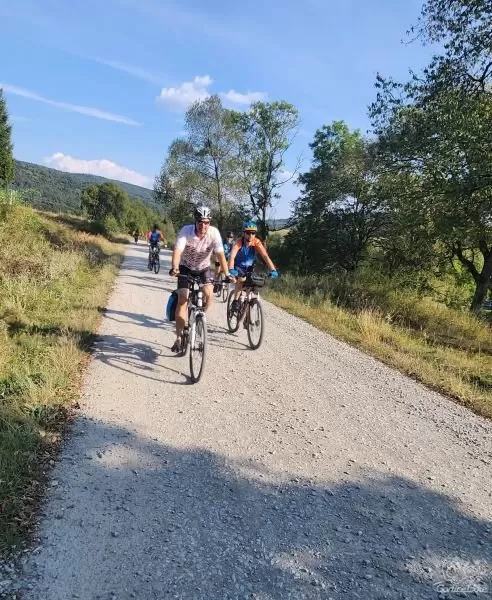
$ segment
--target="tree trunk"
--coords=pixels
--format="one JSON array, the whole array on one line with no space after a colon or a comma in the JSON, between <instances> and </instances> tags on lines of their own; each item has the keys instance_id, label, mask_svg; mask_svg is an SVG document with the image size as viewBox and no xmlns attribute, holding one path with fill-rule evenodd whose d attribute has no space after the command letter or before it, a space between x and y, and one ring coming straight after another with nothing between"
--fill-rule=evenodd
<instances>
[{"instance_id":1,"label":"tree trunk","mask_svg":"<svg viewBox=\"0 0 492 600\"><path fill-rule=\"evenodd\" d=\"M484 264L481 272L478 277L474 296L470 308L471 311L475 312L479 312L482 306L492 282L492 250L488 250L484 255Z\"/></svg>"}]
</instances>

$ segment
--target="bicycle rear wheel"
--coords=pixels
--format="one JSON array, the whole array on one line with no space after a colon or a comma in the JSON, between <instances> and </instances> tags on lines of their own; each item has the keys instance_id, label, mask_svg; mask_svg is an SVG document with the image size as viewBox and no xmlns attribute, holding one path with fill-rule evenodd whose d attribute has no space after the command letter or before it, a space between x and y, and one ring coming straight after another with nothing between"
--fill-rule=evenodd
<instances>
[{"instance_id":1,"label":"bicycle rear wheel","mask_svg":"<svg viewBox=\"0 0 492 600\"><path fill-rule=\"evenodd\" d=\"M234 299L234 290L231 290L229 294L227 305L227 324L230 332L235 333L239 329L240 321L239 315L237 311L233 313L231 309L231 306Z\"/></svg>"},{"instance_id":2,"label":"bicycle rear wheel","mask_svg":"<svg viewBox=\"0 0 492 600\"><path fill-rule=\"evenodd\" d=\"M264 323L262 307L258 299L254 298L249 303L247 315L247 330L248 340L252 349L258 349L262 342L264 333Z\"/></svg>"},{"instance_id":3,"label":"bicycle rear wheel","mask_svg":"<svg viewBox=\"0 0 492 600\"><path fill-rule=\"evenodd\" d=\"M206 321L202 315L197 315L196 319L191 328L190 333L190 369L192 382L197 383L201 378L203 374L206 360L207 342L207 332Z\"/></svg>"},{"instance_id":4,"label":"bicycle rear wheel","mask_svg":"<svg viewBox=\"0 0 492 600\"><path fill-rule=\"evenodd\" d=\"M160 262L159 257L156 257L154 260L154 264L153 266L155 275L156 274L158 274L160 269Z\"/></svg>"}]
</instances>

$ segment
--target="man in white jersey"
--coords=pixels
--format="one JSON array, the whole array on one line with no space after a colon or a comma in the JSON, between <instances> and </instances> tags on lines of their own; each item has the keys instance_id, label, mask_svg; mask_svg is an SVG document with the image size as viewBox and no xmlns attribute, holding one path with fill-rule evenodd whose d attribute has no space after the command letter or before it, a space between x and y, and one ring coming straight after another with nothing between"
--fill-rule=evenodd
<instances>
[{"instance_id":1,"label":"man in white jersey","mask_svg":"<svg viewBox=\"0 0 492 600\"><path fill-rule=\"evenodd\" d=\"M226 278L230 277L221 236L218 229L210 225L211 217L210 209L205 206L200 206L195 209L195 224L187 225L181 228L178 234L172 257L172 267L170 271L171 276L178 275L178 302L176 310L176 340L171 350L179 353L181 346L181 336L186 323L187 316L188 284L187 275L199 276L204 286L205 305L204 310L208 311L213 301L213 277L210 270L210 261L213 252L221 265Z\"/></svg>"}]
</instances>

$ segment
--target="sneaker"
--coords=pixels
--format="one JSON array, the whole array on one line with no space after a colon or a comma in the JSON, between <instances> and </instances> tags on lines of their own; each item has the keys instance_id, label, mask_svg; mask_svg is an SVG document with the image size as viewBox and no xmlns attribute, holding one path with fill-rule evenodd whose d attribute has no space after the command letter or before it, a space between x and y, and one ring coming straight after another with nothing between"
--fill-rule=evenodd
<instances>
[{"instance_id":1,"label":"sneaker","mask_svg":"<svg viewBox=\"0 0 492 600\"><path fill-rule=\"evenodd\" d=\"M171 349L171 351L175 353L179 353L181 350L181 339L176 339Z\"/></svg>"},{"instance_id":2,"label":"sneaker","mask_svg":"<svg viewBox=\"0 0 492 600\"><path fill-rule=\"evenodd\" d=\"M234 299L231 304L231 312L238 312L239 310L240 305L239 301L240 300Z\"/></svg>"}]
</instances>

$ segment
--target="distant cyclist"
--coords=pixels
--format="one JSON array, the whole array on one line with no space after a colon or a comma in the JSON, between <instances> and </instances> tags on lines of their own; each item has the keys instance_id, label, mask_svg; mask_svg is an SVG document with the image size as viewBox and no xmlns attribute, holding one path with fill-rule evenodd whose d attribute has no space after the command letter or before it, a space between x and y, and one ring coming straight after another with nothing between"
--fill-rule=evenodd
<instances>
[{"instance_id":1,"label":"distant cyclist","mask_svg":"<svg viewBox=\"0 0 492 600\"><path fill-rule=\"evenodd\" d=\"M248 221L243 224L243 233L242 237L238 239L232 249L229 259L229 271L231 275L238 278L236 282L234 297L231 307L232 311L238 311L238 300L245 282L247 275L253 272L256 261L257 253L263 259L270 271L270 276L273 278L278 277L278 273L263 244L256 236L257 232L257 226L255 222Z\"/></svg>"},{"instance_id":2,"label":"distant cyclist","mask_svg":"<svg viewBox=\"0 0 492 600\"><path fill-rule=\"evenodd\" d=\"M223 241L224 252L226 260L228 261L234 244L234 231L227 231L226 237ZM215 260L215 269L214 276L215 282L214 291L218 291L217 285L219 284L220 280L220 276L222 272L222 269L219 262Z\"/></svg>"},{"instance_id":3,"label":"distant cyclist","mask_svg":"<svg viewBox=\"0 0 492 600\"><path fill-rule=\"evenodd\" d=\"M159 248L159 242L163 241L163 237L158 227L155 223L150 230L147 235L147 239L149 246L149 251L148 262L149 268L151 263L151 258L152 252L154 248Z\"/></svg>"},{"instance_id":4,"label":"distant cyclist","mask_svg":"<svg viewBox=\"0 0 492 600\"><path fill-rule=\"evenodd\" d=\"M187 275L198 277L204 286L205 305L204 310L208 311L213 302L212 284L213 280L210 269L210 259L214 253L227 279L230 277L221 236L219 230L211 225L211 210L206 206L199 206L194 211L195 223L182 227L178 234L172 256L172 267L169 273L172 276L178 275L178 302L176 310L176 340L171 348L172 352L179 352L181 348L181 342L183 330L186 324L187 314L187 305L189 289Z\"/></svg>"}]
</instances>

